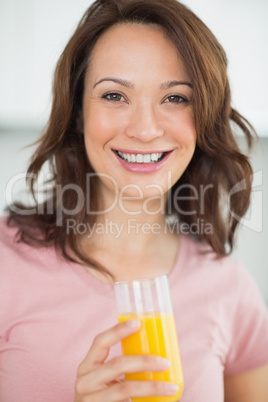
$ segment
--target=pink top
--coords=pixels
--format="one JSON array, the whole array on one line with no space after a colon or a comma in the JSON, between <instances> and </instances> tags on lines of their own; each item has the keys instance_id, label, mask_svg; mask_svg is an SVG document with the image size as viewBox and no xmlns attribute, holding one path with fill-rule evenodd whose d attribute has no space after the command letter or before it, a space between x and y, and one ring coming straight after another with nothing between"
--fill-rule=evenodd
<instances>
[{"instance_id":1,"label":"pink top","mask_svg":"<svg viewBox=\"0 0 268 402\"><path fill-rule=\"evenodd\" d=\"M1 222L0 231L0 258L1 262L0 273L0 400L4 402L74 402L74 389L77 367L86 355L95 335L113 325L117 322L113 288L91 276L82 266L67 262L59 257L52 248L33 248L23 244L14 243L14 229L8 229ZM178 258L169 278L185 379L185 387L182 402L223 402L223 374L230 375L243 372L268 363L268 317L267 310L253 281L241 266L229 258L214 260L212 254L199 254L203 247L188 236L182 236ZM111 350L110 356L120 353L120 345Z\"/></svg>"}]
</instances>

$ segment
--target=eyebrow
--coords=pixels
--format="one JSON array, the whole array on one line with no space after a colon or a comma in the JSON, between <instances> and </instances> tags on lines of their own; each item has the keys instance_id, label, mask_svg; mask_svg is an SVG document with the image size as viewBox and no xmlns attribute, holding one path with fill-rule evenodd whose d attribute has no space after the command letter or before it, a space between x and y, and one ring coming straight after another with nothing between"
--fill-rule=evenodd
<instances>
[{"instance_id":1,"label":"eyebrow","mask_svg":"<svg viewBox=\"0 0 268 402\"><path fill-rule=\"evenodd\" d=\"M133 89L134 88L134 84L129 81L123 79L110 77L106 77L101 79L97 82L94 84L93 89L99 84L105 81L111 81L123 86ZM181 85L185 85L191 87L189 88L193 88L193 86L190 82L184 81L180 81L174 80L172 81L168 81L164 82L160 85L160 89L163 90L165 90L175 86Z\"/></svg>"},{"instance_id":2,"label":"eyebrow","mask_svg":"<svg viewBox=\"0 0 268 402\"><path fill-rule=\"evenodd\" d=\"M117 78L107 77L108 78L103 78L99 80L99 81L94 84L93 89L99 84L105 81L111 81L119 84L124 86L128 88L134 88L134 85L130 82L126 80Z\"/></svg>"},{"instance_id":3,"label":"eyebrow","mask_svg":"<svg viewBox=\"0 0 268 402\"><path fill-rule=\"evenodd\" d=\"M165 82L160 85L160 89L168 89L174 87L174 86L183 85L190 86L188 87L193 88L193 86L190 82L184 81L180 81L172 80L174 81L169 81Z\"/></svg>"}]
</instances>

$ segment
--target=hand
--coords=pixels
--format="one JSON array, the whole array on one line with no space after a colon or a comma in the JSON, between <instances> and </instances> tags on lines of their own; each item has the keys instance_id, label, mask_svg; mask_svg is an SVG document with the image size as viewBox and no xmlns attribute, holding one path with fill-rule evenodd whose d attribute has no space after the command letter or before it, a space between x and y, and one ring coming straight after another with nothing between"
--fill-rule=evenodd
<instances>
[{"instance_id":1,"label":"hand","mask_svg":"<svg viewBox=\"0 0 268 402\"><path fill-rule=\"evenodd\" d=\"M131 401L130 397L161 396L175 395L179 388L171 389L174 385L166 382L152 381L118 381L118 377L125 373L141 372L148 371L164 371L169 368L170 362L166 359L151 355L123 356L119 356L105 362L109 352L110 347L140 329L140 321L132 320L123 322L96 336L86 358L82 362L79 366L76 381L76 387L75 402L124 402Z\"/></svg>"}]
</instances>

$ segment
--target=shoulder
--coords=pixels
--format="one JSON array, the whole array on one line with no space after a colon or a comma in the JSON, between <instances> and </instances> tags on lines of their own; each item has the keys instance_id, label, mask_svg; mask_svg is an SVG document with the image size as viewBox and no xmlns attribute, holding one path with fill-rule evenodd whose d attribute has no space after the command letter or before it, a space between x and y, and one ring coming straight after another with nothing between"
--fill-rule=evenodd
<instances>
[{"instance_id":1,"label":"shoulder","mask_svg":"<svg viewBox=\"0 0 268 402\"><path fill-rule=\"evenodd\" d=\"M0 303L1 307L0 312L0 336L14 323L20 321L27 311L34 310L37 305L41 305L50 299L52 294L56 292L61 282L64 278L64 274L68 273L69 267L58 254L53 247L34 247L17 241L17 228L7 226L7 218L0 218Z\"/></svg>"},{"instance_id":2,"label":"shoulder","mask_svg":"<svg viewBox=\"0 0 268 402\"><path fill-rule=\"evenodd\" d=\"M205 300L210 309L211 304L220 309L224 308L228 323L236 323L238 319L242 318L244 322L259 317L259 319L265 321L267 326L268 319L267 308L257 285L254 279L245 267L237 260L230 256L226 256L219 258L210 250L208 246L196 241L189 236L183 236L181 240L180 252L174 272L174 282L179 283L183 283L185 288L188 289L189 293L194 294L196 298Z\"/></svg>"},{"instance_id":3,"label":"shoulder","mask_svg":"<svg viewBox=\"0 0 268 402\"><path fill-rule=\"evenodd\" d=\"M47 249L44 247L41 248L33 247L19 240L18 235L18 228L13 226L13 227L8 225L8 216L0 217L0 245L1 267L13 264L17 261L23 262L25 260L30 260L35 258L39 259L42 258L42 254L47 252Z\"/></svg>"},{"instance_id":4,"label":"shoulder","mask_svg":"<svg viewBox=\"0 0 268 402\"><path fill-rule=\"evenodd\" d=\"M229 281L236 286L237 286L240 281L248 281L250 277L243 265L236 259L231 256L217 256L210 246L197 240L189 235L182 235L180 239L180 243L177 264L180 270L187 271L189 275L196 275L209 276L210 279L219 278Z\"/></svg>"},{"instance_id":5,"label":"shoulder","mask_svg":"<svg viewBox=\"0 0 268 402\"><path fill-rule=\"evenodd\" d=\"M35 247L18 240L17 231L18 233L18 227L9 227L7 223L7 217L2 217L0 220L0 287L8 289L18 286L27 288L36 280L44 274L61 265L61 260L53 247Z\"/></svg>"},{"instance_id":6,"label":"shoulder","mask_svg":"<svg viewBox=\"0 0 268 402\"><path fill-rule=\"evenodd\" d=\"M7 222L9 218L5 216L0 218L0 251L1 263L0 267L1 271L8 265L11 264L13 265L15 261L22 258L28 247L24 244L17 241L17 233L18 229L14 227L9 227Z\"/></svg>"},{"instance_id":7,"label":"shoulder","mask_svg":"<svg viewBox=\"0 0 268 402\"><path fill-rule=\"evenodd\" d=\"M222 330L224 342L226 346L226 354L223 359L225 368L225 375L232 375L256 368L268 362L268 311L257 285L247 270L241 263L230 256L219 258L212 252L210 252L208 247L188 236L183 236L181 246L182 259L178 261L178 267L184 279L184 286L195 301L195 307L204 320L208 313Z\"/></svg>"}]
</instances>

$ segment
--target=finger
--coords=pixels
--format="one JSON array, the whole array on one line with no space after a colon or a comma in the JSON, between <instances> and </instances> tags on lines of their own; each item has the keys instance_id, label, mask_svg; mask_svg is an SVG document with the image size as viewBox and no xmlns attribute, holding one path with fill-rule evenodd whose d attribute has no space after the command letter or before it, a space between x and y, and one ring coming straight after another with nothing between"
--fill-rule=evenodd
<instances>
[{"instance_id":1,"label":"finger","mask_svg":"<svg viewBox=\"0 0 268 402\"><path fill-rule=\"evenodd\" d=\"M114 381L114 379L126 373L145 372L150 372L165 371L170 367L171 363L169 360L153 355L138 355L134 356L117 356L106 363L89 372L85 375L80 377L77 386L80 393L85 394L90 390L92 392L96 392L102 389L105 385Z\"/></svg>"},{"instance_id":2,"label":"finger","mask_svg":"<svg viewBox=\"0 0 268 402\"><path fill-rule=\"evenodd\" d=\"M78 375L83 375L91 370L96 366L103 363L108 356L110 347L117 343L126 337L139 330L141 326L141 322L138 320L130 320L119 324L96 336L90 349L86 357L80 365L78 369Z\"/></svg>"},{"instance_id":3,"label":"finger","mask_svg":"<svg viewBox=\"0 0 268 402\"><path fill-rule=\"evenodd\" d=\"M155 396L166 396L175 395L179 389L178 385L166 382L154 381L127 381L119 384L115 384L90 395L88 402L101 402L105 401L114 402L124 402L130 398L138 397Z\"/></svg>"},{"instance_id":4,"label":"finger","mask_svg":"<svg viewBox=\"0 0 268 402\"><path fill-rule=\"evenodd\" d=\"M114 379L116 380L112 380L111 383L111 384L115 384L119 383L124 382L124 379Z\"/></svg>"}]
</instances>

